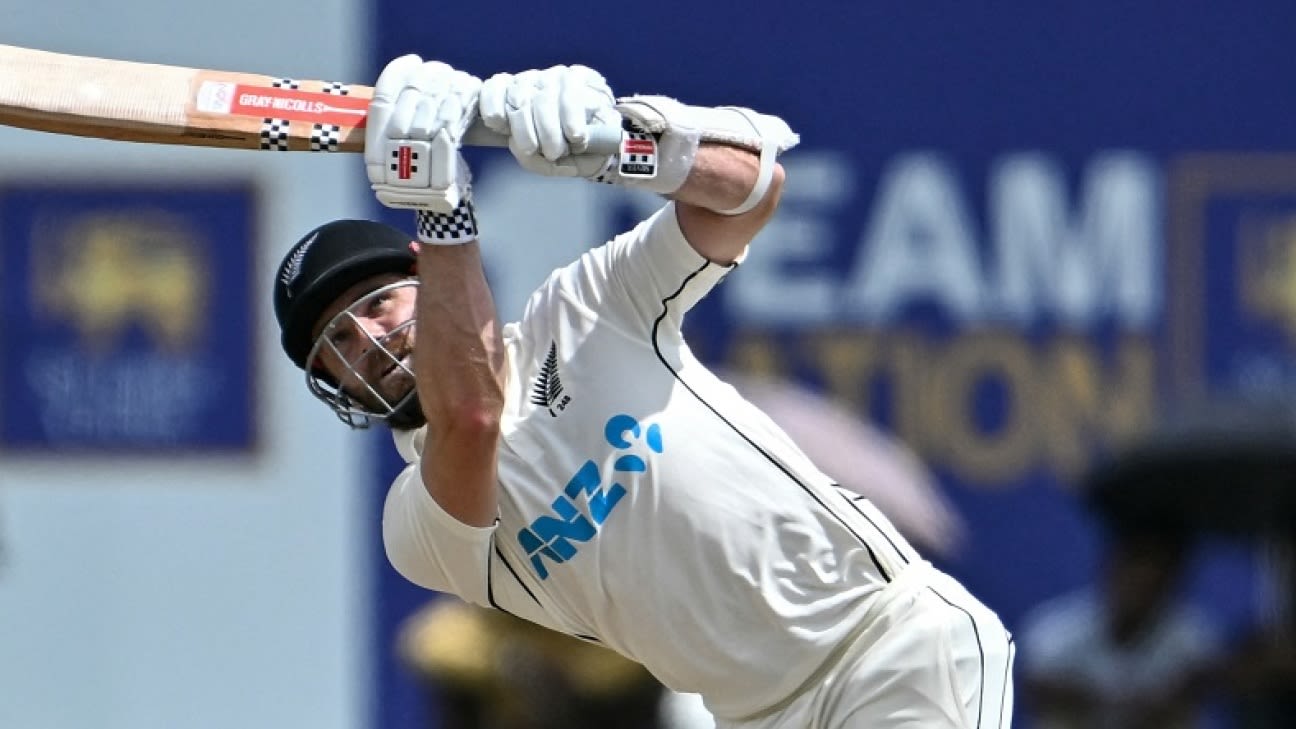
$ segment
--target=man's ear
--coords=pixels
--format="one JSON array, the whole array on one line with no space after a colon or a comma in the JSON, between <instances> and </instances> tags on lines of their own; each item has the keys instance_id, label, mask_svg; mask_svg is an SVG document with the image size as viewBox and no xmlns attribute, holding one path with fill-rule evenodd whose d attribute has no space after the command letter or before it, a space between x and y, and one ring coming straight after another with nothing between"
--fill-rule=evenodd
<instances>
[{"instance_id":1,"label":"man's ear","mask_svg":"<svg viewBox=\"0 0 1296 729\"><path fill-rule=\"evenodd\" d=\"M415 240L411 240L409 243L409 248L416 258L411 264L409 271L411 275L417 274L417 263L420 250L420 246L419 242Z\"/></svg>"}]
</instances>

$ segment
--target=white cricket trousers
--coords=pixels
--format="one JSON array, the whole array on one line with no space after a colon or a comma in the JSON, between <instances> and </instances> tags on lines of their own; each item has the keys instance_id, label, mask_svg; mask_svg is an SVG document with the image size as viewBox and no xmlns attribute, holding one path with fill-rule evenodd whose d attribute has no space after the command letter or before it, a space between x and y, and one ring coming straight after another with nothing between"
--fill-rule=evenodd
<instances>
[{"instance_id":1,"label":"white cricket trousers","mask_svg":"<svg viewBox=\"0 0 1296 729\"><path fill-rule=\"evenodd\" d=\"M997 616L953 579L922 561L908 565L880 594L865 624L834 662L819 674L818 680L783 705L757 718L734 721L717 720L717 729L1010 729L1013 703L1012 666L1015 650L1011 637Z\"/></svg>"}]
</instances>

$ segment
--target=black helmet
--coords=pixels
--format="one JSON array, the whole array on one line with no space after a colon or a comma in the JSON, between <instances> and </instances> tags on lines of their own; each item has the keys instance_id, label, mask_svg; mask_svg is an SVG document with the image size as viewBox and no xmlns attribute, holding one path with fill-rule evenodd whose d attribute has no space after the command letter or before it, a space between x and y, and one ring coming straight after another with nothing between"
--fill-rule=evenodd
<instances>
[{"instance_id":1,"label":"black helmet","mask_svg":"<svg viewBox=\"0 0 1296 729\"><path fill-rule=\"evenodd\" d=\"M290 249L277 270L274 285L274 307L280 330L283 349L297 366L304 369L312 346L312 330L324 310L342 293L363 279L382 273L414 274L416 262L415 244L409 235L389 225L365 220L337 220L320 226L306 234Z\"/></svg>"}]
</instances>

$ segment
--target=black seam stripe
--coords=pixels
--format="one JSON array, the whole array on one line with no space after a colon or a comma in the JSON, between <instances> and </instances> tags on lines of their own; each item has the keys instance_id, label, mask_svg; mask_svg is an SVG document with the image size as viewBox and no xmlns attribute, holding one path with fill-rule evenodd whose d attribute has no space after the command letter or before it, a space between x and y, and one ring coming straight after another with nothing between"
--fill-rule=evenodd
<instances>
[{"instance_id":1,"label":"black seam stripe","mask_svg":"<svg viewBox=\"0 0 1296 729\"><path fill-rule=\"evenodd\" d=\"M493 589L493 560L488 559L487 570L487 596L489 604L495 609L510 615L514 615L510 611L504 608L496 602ZM494 535L492 535L492 546L498 554L498 547L495 543Z\"/></svg>"},{"instance_id":2,"label":"black seam stripe","mask_svg":"<svg viewBox=\"0 0 1296 729\"><path fill-rule=\"evenodd\" d=\"M971 624L978 649L980 670L980 680L977 715L977 729L980 729L981 725L984 702L985 676L985 654L976 622L970 612L948 599L933 587L928 585L928 589L940 599L966 616Z\"/></svg>"},{"instance_id":3,"label":"black seam stripe","mask_svg":"<svg viewBox=\"0 0 1296 729\"><path fill-rule=\"evenodd\" d=\"M857 504L858 501L867 501L868 499L862 495L852 496L848 495L839 484L833 484L845 498L848 504L876 531L885 539L902 563L909 564L910 560L906 554L902 551L888 533L870 518Z\"/></svg>"},{"instance_id":4,"label":"black seam stripe","mask_svg":"<svg viewBox=\"0 0 1296 729\"><path fill-rule=\"evenodd\" d=\"M864 545L867 551L869 556L879 573L885 576L887 574L885 569L878 558L876 553L870 544L865 543Z\"/></svg>"},{"instance_id":5,"label":"black seam stripe","mask_svg":"<svg viewBox=\"0 0 1296 729\"><path fill-rule=\"evenodd\" d=\"M486 579L487 587L487 596L489 604L497 609L501 609L495 602L493 590L493 567L492 560L488 558ZM495 535L491 534L491 544L492 548L496 548Z\"/></svg>"},{"instance_id":6,"label":"black seam stripe","mask_svg":"<svg viewBox=\"0 0 1296 729\"><path fill-rule=\"evenodd\" d=\"M1004 726L1004 711L1007 699L1007 691L1011 678L1011 670L1015 649L1015 645L1013 637L1009 632L1005 630L1005 634L1007 641L1007 658L1005 662L1004 673L1004 680L1001 690L1001 695L999 709L998 725L999 729L1006 729Z\"/></svg>"},{"instance_id":7,"label":"black seam stripe","mask_svg":"<svg viewBox=\"0 0 1296 729\"><path fill-rule=\"evenodd\" d=\"M871 546L866 543L864 545L870 558L878 572L888 581L890 581L890 577L881 563Z\"/></svg>"},{"instance_id":8,"label":"black seam stripe","mask_svg":"<svg viewBox=\"0 0 1296 729\"><path fill-rule=\"evenodd\" d=\"M494 550L495 554L518 583L537 605L541 605L540 601L528 586L522 580L517 572L505 557L497 544L494 544ZM491 604L495 605L492 595Z\"/></svg>"},{"instance_id":9,"label":"black seam stripe","mask_svg":"<svg viewBox=\"0 0 1296 729\"><path fill-rule=\"evenodd\" d=\"M533 592L521 579L518 573L501 551L496 542L493 546L494 553L505 567L532 600L543 610L543 606ZM490 576L492 571L491 564L494 561L488 560L488 600L495 609L523 620L525 619L500 606L494 599L493 587L490 581ZM597 644L602 645L601 641L594 637L578 633L570 633L571 636Z\"/></svg>"},{"instance_id":10,"label":"black seam stripe","mask_svg":"<svg viewBox=\"0 0 1296 729\"><path fill-rule=\"evenodd\" d=\"M652 341L654 352L661 363L684 388L726 425L790 480L797 485L826 511L840 522L868 551L884 580L889 583L893 578L880 564L869 543L849 524L837 514L810 488L720 413L714 406L699 395L688 383L684 381L665 358L659 346L658 335L661 324L669 313L669 303L681 295L691 281L712 264L708 261L684 278L678 289L662 300L662 310L652 325Z\"/></svg>"}]
</instances>

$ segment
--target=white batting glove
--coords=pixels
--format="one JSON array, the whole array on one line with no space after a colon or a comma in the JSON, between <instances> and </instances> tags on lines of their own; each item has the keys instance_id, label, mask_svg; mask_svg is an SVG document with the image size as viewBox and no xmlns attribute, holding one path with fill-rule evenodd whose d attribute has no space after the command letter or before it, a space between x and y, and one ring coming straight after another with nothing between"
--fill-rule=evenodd
<instances>
[{"instance_id":1,"label":"white batting glove","mask_svg":"<svg viewBox=\"0 0 1296 729\"><path fill-rule=\"evenodd\" d=\"M620 126L621 117L615 108L616 100L603 76L590 68L579 65L566 66L560 65L541 70L530 70L517 74L500 73L489 78L482 86L479 105L481 119L488 128L509 138L509 150L525 169L539 174L562 177L593 177L603 172L609 163L609 155L583 155L589 141L591 127L607 125Z\"/></svg>"},{"instance_id":2,"label":"white batting glove","mask_svg":"<svg viewBox=\"0 0 1296 729\"><path fill-rule=\"evenodd\" d=\"M471 177L459 151L465 133L477 116L481 80L438 61L424 62L418 55L406 55L389 62L375 83L365 135L365 163L368 177L377 199L387 207L410 209L448 215L453 214L463 201L470 199Z\"/></svg>"}]
</instances>

